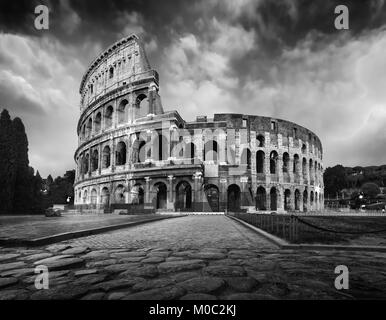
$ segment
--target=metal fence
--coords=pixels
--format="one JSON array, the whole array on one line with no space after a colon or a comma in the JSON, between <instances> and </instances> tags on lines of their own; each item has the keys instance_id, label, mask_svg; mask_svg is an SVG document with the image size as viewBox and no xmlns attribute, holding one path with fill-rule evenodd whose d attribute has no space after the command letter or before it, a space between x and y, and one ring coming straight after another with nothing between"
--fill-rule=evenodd
<instances>
[{"instance_id":1,"label":"metal fence","mask_svg":"<svg viewBox=\"0 0 386 320\"><path fill-rule=\"evenodd\" d=\"M365 217L375 217L368 215L364 215L353 217L349 215L339 215L345 220L339 221L331 219L338 219L336 215L316 215L306 214L301 215L287 214L278 214L274 213L270 214L242 213L231 213L231 215L276 236L292 243L317 243L324 244L343 243L363 235L377 235L386 236L386 229L383 224L377 227L379 220L375 224L373 219L370 227L363 224L363 221L370 221ZM381 217L386 217L384 213ZM345 218L349 218L348 222Z\"/></svg>"}]
</instances>

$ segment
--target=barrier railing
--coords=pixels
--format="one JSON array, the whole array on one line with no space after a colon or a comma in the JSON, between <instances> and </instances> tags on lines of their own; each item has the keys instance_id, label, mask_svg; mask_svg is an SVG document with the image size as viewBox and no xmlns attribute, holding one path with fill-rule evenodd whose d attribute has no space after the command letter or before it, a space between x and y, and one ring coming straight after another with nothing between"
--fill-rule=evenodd
<instances>
[{"instance_id":1,"label":"barrier railing","mask_svg":"<svg viewBox=\"0 0 386 320\"><path fill-rule=\"evenodd\" d=\"M274 213L270 214L242 213L231 213L231 215L267 232L292 243L319 243L328 244L345 242L363 236L375 235L385 237L386 231L384 220L378 228L379 220L374 221L372 216L368 219L364 216L350 217L352 216L341 216L341 219L335 216L319 215L308 215L278 214ZM386 217L384 213L382 217Z\"/></svg>"}]
</instances>

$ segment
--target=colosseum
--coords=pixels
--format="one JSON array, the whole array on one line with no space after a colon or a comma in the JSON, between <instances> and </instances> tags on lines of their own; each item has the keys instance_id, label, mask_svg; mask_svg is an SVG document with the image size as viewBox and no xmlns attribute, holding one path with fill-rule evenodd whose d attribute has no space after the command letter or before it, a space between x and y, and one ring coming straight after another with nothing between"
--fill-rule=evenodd
<instances>
[{"instance_id":1,"label":"colosseum","mask_svg":"<svg viewBox=\"0 0 386 320\"><path fill-rule=\"evenodd\" d=\"M93 61L84 75L80 87L80 117L77 129L79 145L74 156L76 163L75 204L78 209L109 213L113 212L142 213L158 211L188 211L197 212L258 211L297 212L322 210L324 206L323 184L322 145L318 137L311 131L292 122L269 117L230 113L214 114L213 118L198 115L195 121L187 122L174 110L164 110L159 93L159 77L157 72L151 68L142 43L137 36L132 35L113 44Z\"/></svg>"}]
</instances>

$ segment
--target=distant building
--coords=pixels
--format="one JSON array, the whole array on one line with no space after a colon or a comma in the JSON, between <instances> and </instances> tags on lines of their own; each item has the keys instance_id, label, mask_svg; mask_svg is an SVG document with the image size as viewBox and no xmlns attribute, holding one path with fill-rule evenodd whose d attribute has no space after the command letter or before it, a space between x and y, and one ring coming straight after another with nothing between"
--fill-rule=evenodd
<instances>
[{"instance_id":1,"label":"distant building","mask_svg":"<svg viewBox=\"0 0 386 320\"><path fill-rule=\"evenodd\" d=\"M90 66L83 77L80 88L81 100L81 111L78 126L79 146L74 154L77 165L75 187L75 205L84 210L110 211L115 209L141 211L167 210L180 211L237 211L242 210L299 211L322 210L324 205L323 184L322 144L318 137L309 130L294 123L274 118L240 114L215 114L211 120L205 116L198 116L195 122L186 122L177 111L164 111L159 93L159 77L157 72L150 67L144 48L137 36L133 35L118 41L101 54Z\"/></svg>"}]
</instances>

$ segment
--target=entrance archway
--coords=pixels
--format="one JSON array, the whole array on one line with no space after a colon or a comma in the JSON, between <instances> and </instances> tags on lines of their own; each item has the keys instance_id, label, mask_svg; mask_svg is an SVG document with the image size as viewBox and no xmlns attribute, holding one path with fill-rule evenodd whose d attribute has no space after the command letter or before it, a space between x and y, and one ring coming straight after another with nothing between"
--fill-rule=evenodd
<instances>
[{"instance_id":1,"label":"entrance archway","mask_svg":"<svg viewBox=\"0 0 386 320\"><path fill-rule=\"evenodd\" d=\"M219 190L217 186L213 185L209 185L205 187L205 194L209 205L213 213L214 212L218 212L219 210Z\"/></svg>"},{"instance_id":2,"label":"entrance archway","mask_svg":"<svg viewBox=\"0 0 386 320\"><path fill-rule=\"evenodd\" d=\"M156 209L165 209L167 204L167 188L165 184L166 183L160 182L154 185L156 192Z\"/></svg>"},{"instance_id":3,"label":"entrance archway","mask_svg":"<svg viewBox=\"0 0 386 320\"><path fill-rule=\"evenodd\" d=\"M270 208L272 211L276 211L277 209L277 189L274 187L272 187L270 191Z\"/></svg>"},{"instance_id":4,"label":"entrance archway","mask_svg":"<svg viewBox=\"0 0 386 320\"><path fill-rule=\"evenodd\" d=\"M184 210L185 209L190 209L192 205L192 190L191 186L188 182L184 181L182 181L177 184L176 189L176 209Z\"/></svg>"},{"instance_id":5,"label":"entrance archway","mask_svg":"<svg viewBox=\"0 0 386 320\"><path fill-rule=\"evenodd\" d=\"M257 189L256 194L256 210L266 210L266 189L265 191L264 187L261 186Z\"/></svg>"},{"instance_id":6,"label":"entrance archway","mask_svg":"<svg viewBox=\"0 0 386 320\"><path fill-rule=\"evenodd\" d=\"M228 211L235 212L240 211L240 189L238 185L233 184L229 186L227 190L227 205Z\"/></svg>"}]
</instances>

